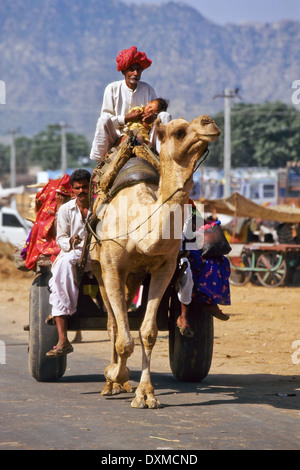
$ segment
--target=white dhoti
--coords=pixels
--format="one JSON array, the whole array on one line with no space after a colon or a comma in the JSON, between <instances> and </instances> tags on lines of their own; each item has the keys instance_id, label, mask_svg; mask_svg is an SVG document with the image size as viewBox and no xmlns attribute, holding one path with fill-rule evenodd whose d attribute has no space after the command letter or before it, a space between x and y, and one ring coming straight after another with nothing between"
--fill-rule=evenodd
<instances>
[{"instance_id":1,"label":"white dhoti","mask_svg":"<svg viewBox=\"0 0 300 470\"><path fill-rule=\"evenodd\" d=\"M49 281L50 295L49 301L52 306L52 316L71 315L76 312L78 299L79 290L75 282L75 277L74 264L80 257L82 252L82 248L75 248L77 249L66 252L61 251L52 266L52 276ZM89 258L86 266L85 271L91 271L91 262Z\"/></svg>"},{"instance_id":2,"label":"white dhoti","mask_svg":"<svg viewBox=\"0 0 300 470\"><path fill-rule=\"evenodd\" d=\"M90 158L97 161L101 160L106 154L118 139L122 135L115 127L110 117L106 115L103 116L100 116L97 122L95 134L91 149Z\"/></svg>"}]
</instances>

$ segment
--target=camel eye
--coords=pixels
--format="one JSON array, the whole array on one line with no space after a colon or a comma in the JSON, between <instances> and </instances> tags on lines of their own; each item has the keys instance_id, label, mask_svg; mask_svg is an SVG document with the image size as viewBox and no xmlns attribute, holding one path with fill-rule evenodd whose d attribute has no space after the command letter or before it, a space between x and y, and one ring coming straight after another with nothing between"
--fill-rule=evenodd
<instances>
[{"instance_id":1,"label":"camel eye","mask_svg":"<svg viewBox=\"0 0 300 470\"><path fill-rule=\"evenodd\" d=\"M186 136L186 129L182 127L183 128L176 129L173 134L176 139L181 140Z\"/></svg>"}]
</instances>

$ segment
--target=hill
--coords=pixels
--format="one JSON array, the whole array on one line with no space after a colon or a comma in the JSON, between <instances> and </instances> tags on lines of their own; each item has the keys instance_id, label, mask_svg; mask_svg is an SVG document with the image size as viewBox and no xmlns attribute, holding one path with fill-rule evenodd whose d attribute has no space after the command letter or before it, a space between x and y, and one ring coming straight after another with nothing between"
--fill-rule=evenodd
<instances>
[{"instance_id":1,"label":"hill","mask_svg":"<svg viewBox=\"0 0 300 470\"><path fill-rule=\"evenodd\" d=\"M190 119L200 114L218 112L223 106L223 100L214 96L222 93L226 87L239 87L244 102L258 103L277 100L291 104L291 83L300 76L300 30L298 22L286 21L270 24L230 24L220 26L202 16L199 12L183 3L172 2L152 5L132 6L116 0L45 0L3 0L0 4L0 54L1 58L0 79L6 83L6 105L1 105L0 122L0 134L4 134L8 129L20 127L22 134L32 134L44 128L47 124L65 121L76 131L92 138L101 104L104 87L109 82L123 77L116 71L115 58L120 50L135 45L153 60L152 66L144 72L143 79L153 85L158 94L170 100L170 110L174 117L181 116Z\"/></svg>"}]
</instances>

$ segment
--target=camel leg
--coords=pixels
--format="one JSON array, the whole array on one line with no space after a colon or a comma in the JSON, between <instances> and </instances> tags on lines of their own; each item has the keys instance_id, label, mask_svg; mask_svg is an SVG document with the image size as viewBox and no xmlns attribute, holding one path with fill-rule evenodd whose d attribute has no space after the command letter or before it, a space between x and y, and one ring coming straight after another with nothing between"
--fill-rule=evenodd
<instances>
[{"instance_id":1,"label":"camel leg","mask_svg":"<svg viewBox=\"0 0 300 470\"><path fill-rule=\"evenodd\" d=\"M156 341L158 331L156 323L156 316L159 305L168 284L165 279L169 280L174 270L173 262L172 265L167 267L167 269L156 278L152 278L149 289L148 302L145 316L140 329L140 334L142 349L142 372L140 382L137 388L135 397L131 404L132 407L137 408L158 408L161 406L159 401L154 397L154 388L151 382L150 370L151 354Z\"/></svg>"},{"instance_id":2,"label":"camel leg","mask_svg":"<svg viewBox=\"0 0 300 470\"><path fill-rule=\"evenodd\" d=\"M134 389L131 384L127 381L123 383L113 382L110 380L106 380L106 383L100 395L107 396L114 395L122 393L130 393L134 391ZM111 364L117 364L118 360L118 356L115 345L117 336L117 325L112 311L108 316L107 330L111 341Z\"/></svg>"},{"instance_id":3,"label":"camel leg","mask_svg":"<svg viewBox=\"0 0 300 470\"><path fill-rule=\"evenodd\" d=\"M107 329L108 335L110 339L111 345L111 364L116 363L117 361L117 354L115 348L115 344L117 333L117 328L115 319L109 303L104 289L101 289L102 298L106 307L107 312L108 316L107 323ZM109 396L117 393L121 393L121 383L119 391L114 388L114 384L110 381L106 379L106 384L100 394L104 396Z\"/></svg>"},{"instance_id":4,"label":"camel leg","mask_svg":"<svg viewBox=\"0 0 300 470\"><path fill-rule=\"evenodd\" d=\"M112 362L105 370L105 375L108 381L124 385L129 380L129 369L126 367L127 359L132 353L134 348L134 341L130 333L127 312L127 308L125 298L125 292L122 288L122 285L117 273L111 273L104 280L106 294L117 325L117 335L115 343L115 347L117 355L117 362Z\"/></svg>"},{"instance_id":5,"label":"camel leg","mask_svg":"<svg viewBox=\"0 0 300 470\"><path fill-rule=\"evenodd\" d=\"M97 260L93 260L93 272L97 280L100 290L101 296L107 311L108 318L107 323L107 327L108 335L110 339L111 343L111 364L117 364L117 353L115 345L117 336L117 326L115 318L109 301L105 290L103 284L101 273L100 264ZM133 392L133 388L128 381L122 384L116 382L114 383L110 380L106 380L106 384L100 394L104 396L109 396L117 394L124 392L128 393Z\"/></svg>"},{"instance_id":6,"label":"camel leg","mask_svg":"<svg viewBox=\"0 0 300 470\"><path fill-rule=\"evenodd\" d=\"M152 306L148 304L148 305L144 320L140 329L140 337L142 348L142 372L139 385L136 391L136 395L130 406L134 408L160 408L160 403L154 396L154 387L152 386L150 374L150 368L151 354L157 338L156 313L158 306L154 305Z\"/></svg>"}]
</instances>

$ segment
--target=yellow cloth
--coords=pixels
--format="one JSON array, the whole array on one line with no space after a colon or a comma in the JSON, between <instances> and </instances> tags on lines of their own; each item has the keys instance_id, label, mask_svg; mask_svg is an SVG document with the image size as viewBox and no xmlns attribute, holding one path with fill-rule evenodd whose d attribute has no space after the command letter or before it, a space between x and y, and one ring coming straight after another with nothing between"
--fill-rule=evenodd
<instances>
[{"instance_id":1,"label":"yellow cloth","mask_svg":"<svg viewBox=\"0 0 300 470\"><path fill-rule=\"evenodd\" d=\"M127 125L126 130L130 130L132 131L137 128L138 128L141 133L144 140L149 140L149 134L152 127L152 124L150 124L150 129L146 128L142 123L143 122L128 122ZM130 111L130 112L134 110L139 110L143 111L144 109L144 107L133 107Z\"/></svg>"}]
</instances>

